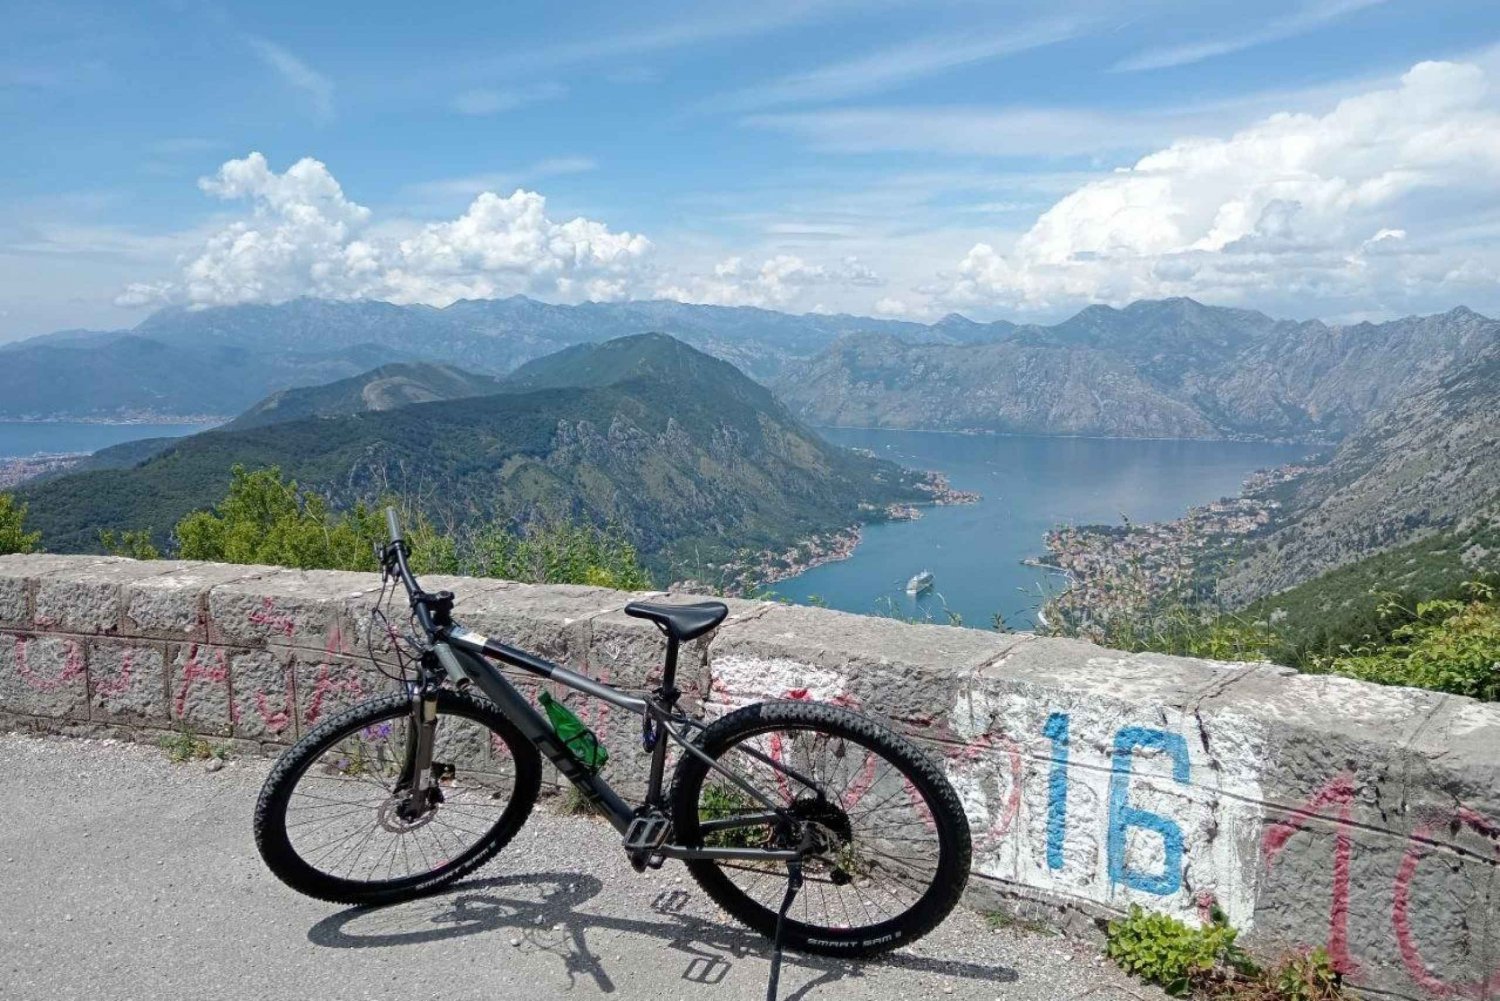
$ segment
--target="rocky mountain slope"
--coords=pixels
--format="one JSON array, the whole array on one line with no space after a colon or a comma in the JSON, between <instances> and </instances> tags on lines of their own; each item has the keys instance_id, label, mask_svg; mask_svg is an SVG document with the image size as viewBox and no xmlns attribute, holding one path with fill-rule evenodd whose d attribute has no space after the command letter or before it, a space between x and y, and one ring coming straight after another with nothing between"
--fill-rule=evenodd
<instances>
[{"instance_id":1,"label":"rocky mountain slope","mask_svg":"<svg viewBox=\"0 0 1500 1001\"><path fill-rule=\"evenodd\" d=\"M1500 515L1500 343L1492 343L1469 362L1458 364L1431 383L1389 406L1339 446L1327 464L1291 481L1273 532L1233 565L1218 583L1220 597L1235 606L1298 584L1328 570L1441 531L1461 538Z\"/></svg>"},{"instance_id":2,"label":"rocky mountain slope","mask_svg":"<svg viewBox=\"0 0 1500 1001\"><path fill-rule=\"evenodd\" d=\"M913 345L889 335L860 335L839 342L777 388L791 407L813 423L831 426L993 431L1182 438L1216 437L1218 429L1195 408L1142 377L1125 359L1087 347L1032 344L1017 340L968 346Z\"/></svg>"},{"instance_id":3,"label":"rocky mountain slope","mask_svg":"<svg viewBox=\"0 0 1500 1001\"><path fill-rule=\"evenodd\" d=\"M885 505L927 499L914 472L830 445L800 423L762 387L727 364L664 335L644 335L608 342L532 368L546 388L408 405L335 417L314 417L241 430L220 429L181 439L131 468L94 470L31 485L21 491L47 547L58 552L95 549L100 529L151 529L161 542L180 517L223 496L231 465L280 466L286 474L345 503L392 490L411 496L437 518L460 523L493 516L517 525L558 517L619 526L661 577L697 574L751 551L786 549L800 540L878 516Z\"/></svg>"},{"instance_id":4,"label":"rocky mountain slope","mask_svg":"<svg viewBox=\"0 0 1500 1001\"><path fill-rule=\"evenodd\" d=\"M774 385L796 413L818 425L1134 436L1296 438L1334 440L1360 427L1369 417L1500 340L1500 323L1461 308L1442 315L1344 327L1273 320L1257 312L1209 307L1187 299L1135 303L1121 310L1095 305L1052 327L1016 327L1000 331L998 341L960 345L906 343L892 336L858 335L845 338Z\"/></svg>"},{"instance_id":5,"label":"rocky mountain slope","mask_svg":"<svg viewBox=\"0 0 1500 1001\"><path fill-rule=\"evenodd\" d=\"M318 386L282 390L259 402L225 425L224 430L241 430L310 417L336 417L363 412L389 410L412 404L487 395L501 390L502 382L492 377L468 372L453 366L422 362L385 365L349 378Z\"/></svg>"}]
</instances>

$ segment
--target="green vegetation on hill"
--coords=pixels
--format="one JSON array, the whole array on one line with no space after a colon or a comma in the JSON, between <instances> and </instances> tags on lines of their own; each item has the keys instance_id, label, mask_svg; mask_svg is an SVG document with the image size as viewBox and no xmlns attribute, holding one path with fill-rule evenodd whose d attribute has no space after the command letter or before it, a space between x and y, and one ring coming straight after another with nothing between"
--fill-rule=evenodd
<instances>
[{"instance_id":1,"label":"green vegetation on hill","mask_svg":"<svg viewBox=\"0 0 1500 1001\"><path fill-rule=\"evenodd\" d=\"M1225 613L1190 600L1169 600L1151 611L1112 619L1091 636L1107 646L1130 650L1147 650L1224 660L1267 660L1313 673L1333 673L1381 683L1420 687L1488 700L1500 700L1500 522L1491 521L1459 533L1444 533L1352 563L1236 612Z\"/></svg>"},{"instance_id":2,"label":"green vegetation on hill","mask_svg":"<svg viewBox=\"0 0 1500 1001\"><path fill-rule=\"evenodd\" d=\"M438 530L420 511L391 496L372 506L357 504L345 511L332 511L321 496L304 491L274 468L251 471L235 466L228 492L210 510L195 512L180 520L172 534L178 558L245 564L268 564L302 569L379 570L374 548L386 541L386 524L382 512L388 503L402 509L412 568L419 573L456 573L537 583L569 583L629 589L648 589L652 584L630 544L611 531L587 526L556 524L534 526L523 536L491 522L456 535ZM161 555L143 532L105 533L102 542L115 554L140 559L156 559ZM0 523L9 503L10 497L0 494Z\"/></svg>"},{"instance_id":3,"label":"green vegetation on hill","mask_svg":"<svg viewBox=\"0 0 1500 1001\"><path fill-rule=\"evenodd\" d=\"M760 551L784 552L800 540L878 516L886 504L925 501L917 475L888 462L831 446L798 422L764 389L730 366L663 335L640 335L592 347L548 367L547 388L434 402L236 430L218 429L183 439L128 469L94 469L29 485L22 490L47 547L60 551L97 551L100 531L150 531L154 545L166 549L171 527L225 495L232 466L278 469L341 512L391 493L408 496L435 521L464 528L495 521L523 537L531 526L562 523L614 527L659 579L687 574L723 584L716 569Z\"/></svg>"},{"instance_id":4,"label":"green vegetation on hill","mask_svg":"<svg viewBox=\"0 0 1500 1001\"><path fill-rule=\"evenodd\" d=\"M241 430L313 417L338 417L368 411L388 410L412 404L487 395L501 390L501 382L491 377L467 372L451 366L424 362L385 365L351 377L323 385L282 390L259 402L224 426L225 430Z\"/></svg>"}]
</instances>

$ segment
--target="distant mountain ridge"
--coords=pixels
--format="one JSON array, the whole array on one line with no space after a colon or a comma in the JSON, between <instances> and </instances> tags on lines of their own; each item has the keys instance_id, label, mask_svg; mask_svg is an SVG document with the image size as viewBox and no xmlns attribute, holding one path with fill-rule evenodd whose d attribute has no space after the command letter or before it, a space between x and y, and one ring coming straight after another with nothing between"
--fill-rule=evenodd
<instances>
[{"instance_id":1,"label":"distant mountain ridge","mask_svg":"<svg viewBox=\"0 0 1500 1001\"><path fill-rule=\"evenodd\" d=\"M502 390L502 382L492 377L468 372L453 366L427 362L388 364L349 378L318 386L282 390L261 401L223 426L223 430L241 430L310 417L339 417L361 412L388 410L412 404L486 395Z\"/></svg>"},{"instance_id":2,"label":"distant mountain ridge","mask_svg":"<svg viewBox=\"0 0 1500 1001\"><path fill-rule=\"evenodd\" d=\"M789 360L811 357L840 336L858 330L897 333L914 340L984 336L988 324L925 325L894 320L818 314L794 315L750 307L724 307L657 301L555 305L517 296L506 299L460 301L442 309L377 302L301 299L273 305L250 304L202 309L172 308L153 314L129 331L61 331L0 347L0 416L110 417L131 414L236 414L273 391L350 377L379 364L418 358L496 376L564 347L648 332L665 332L725 360L763 382L773 378Z\"/></svg>"},{"instance_id":3,"label":"distant mountain ridge","mask_svg":"<svg viewBox=\"0 0 1500 1001\"><path fill-rule=\"evenodd\" d=\"M1012 326L988 342L913 344L888 335L852 335L773 384L792 410L814 424L1055 434L1186 437L1234 437L1334 440L1359 428L1369 417L1500 341L1500 323L1461 307L1442 315L1339 327L1315 321L1277 321L1253 311L1206 306L1189 299L1136 302L1122 309L1093 305L1054 327Z\"/></svg>"},{"instance_id":4,"label":"distant mountain ridge","mask_svg":"<svg viewBox=\"0 0 1500 1001\"><path fill-rule=\"evenodd\" d=\"M346 504L391 489L409 494L444 524L498 516L518 526L549 518L616 525L639 547L648 565L663 578L686 572L699 576L761 550L780 552L808 538L881 516L886 505L928 500L918 475L893 464L830 445L800 423L764 388L729 365L664 335L640 335L573 350L563 358L536 362L516 374L546 386L325 416L313 415L273 424L218 429L180 440L129 468L95 469L27 485L21 491L47 547L55 551L95 551L100 529L151 529L160 543L181 516L221 498L234 462L253 468L275 465L304 485ZM321 398L351 403L364 397L346 386Z\"/></svg>"}]
</instances>

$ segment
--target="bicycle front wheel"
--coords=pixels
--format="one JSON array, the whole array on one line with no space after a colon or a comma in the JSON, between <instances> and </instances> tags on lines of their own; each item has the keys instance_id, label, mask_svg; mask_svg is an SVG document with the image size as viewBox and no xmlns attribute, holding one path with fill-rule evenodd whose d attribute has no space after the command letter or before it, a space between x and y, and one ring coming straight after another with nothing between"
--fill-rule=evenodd
<instances>
[{"instance_id":1,"label":"bicycle front wheel","mask_svg":"<svg viewBox=\"0 0 1500 1001\"><path fill-rule=\"evenodd\" d=\"M968 875L972 847L968 823L956 794L935 764L910 742L864 716L827 704L788 701L754 704L720 718L700 735L699 746L708 756L739 775L813 833L817 850L803 861L804 884L784 924L784 942L800 951L847 957L875 955L914 941L937 926L959 901ZM798 833L696 755L682 755L673 778L673 821L678 842L691 847L798 848ZM691 860L686 865L705 892L729 914L764 935L772 935L789 874L785 862Z\"/></svg>"},{"instance_id":2,"label":"bicycle front wheel","mask_svg":"<svg viewBox=\"0 0 1500 1001\"><path fill-rule=\"evenodd\" d=\"M540 788L540 755L505 716L487 702L463 693L444 691L438 694L432 771L436 782L419 810L411 809L404 773L410 743L415 740L410 699L398 694L362 703L312 729L274 765L260 794L254 817L255 841L266 864L288 886L310 896L339 903L378 904L410 899L451 882L483 865L515 835L530 813Z\"/></svg>"}]
</instances>

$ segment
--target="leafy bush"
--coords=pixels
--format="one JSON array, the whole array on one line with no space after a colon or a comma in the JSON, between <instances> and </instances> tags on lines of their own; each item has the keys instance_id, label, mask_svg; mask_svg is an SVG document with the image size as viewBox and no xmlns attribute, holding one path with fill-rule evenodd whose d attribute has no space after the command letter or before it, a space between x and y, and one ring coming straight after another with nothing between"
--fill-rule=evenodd
<instances>
[{"instance_id":1,"label":"leafy bush","mask_svg":"<svg viewBox=\"0 0 1500 1001\"><path fill-rule=\"evenodd\" d=\"M1399 622L1384 641L1348 647L1335 656L1317 658L1316 667L1329 672L1385 684L1415 686L1492 701L1500 699L1500 604L1495 586L1480 580L1466 583L1462 600L1441 599L1418 602L1413 609L1392 601L1381 607L1382 618Z\"/></svg>"},{"instance_id":2,"label":"leafy bush","mask_svg":"<svg viewBox=\"0 0 1500 1001\"><path fill-rule=\"evenodd\" d=\"M236 464L228 494L209 511L192 512L180 521L175 530L180 558L246 564L261 563L305 569L337 569L370 571L378 568L373 545L385 539L385 521L379 510L360 503L345 512L333 512L324 498L284 479L276 466L251 472ZM413 549L414 569L435 572L451 571L457 566L453 542L440 535L426 519L413 512L407 512L407 533Z\"/></svg>"},{"instance_id":3,"label":"leafy bush","mask_svg":"<svg viewBox=\"0 0 1500 1001\"><path fill-rule=\"evenodd\" d=\"M302 569L378 570L374 545L384 543L387 530L382 509L390 504L400 510L416 573L463 573L541 583L572 583L636 590L650 588L651 582L633 546L615 531L561 523L541 525L520 536L494 521L462 537L442 532L418 510L397 498L387 498L374 505L357 504L344 512L332 510L324 498L284 478L277 466L251 471L236 465L227 495L210 510L191 513L179 522L174 533L180 558L244 564L271 564ZM160 558L149 531L101 532L100 542L109 552L141 559Z\"/></svg>"},{"instance_id":4,"label":"leafy bush","mask_svg":"<svg viewBox=\"0 0 1500 1001\"><path fill-rule=\"evenodd\" d=\"M1209 925L1195 929L1174 918L1133 906L1127 917L1109 923L1107 931L1107 953L1123 970L1162 987L1168 994L1225 1001L1339 1001L1343 998L1341 977L1323 948L1287 956L1271 968L1262 968L1236 943L1237 932L1218 908L1213 909Z\"/></svg>"},{"instance_id":5,"label":"leafy bush","mask_svg":"<svg viewBox=\"0 0 1500 1001\"><path fill-rule=\"evenodd\" d=\"M140 560L155 560L161 557L160 551L154 543L150 529L126 530L119 532L111 530L100 530L99 537L101 546L110 554Z\"/></svg>"},{"instance_id":6,"label":"leafy bush","mask_svg":"<svg viewBox=\"0 0 1500 1001\"><path fill-rule=\"evenodd\" d=\"M28 532L25 528L27 505L16 501L11 493L0 493L0 555L36 552L42 533L34 531Z\"/></svg>"},{"instance_id":7,"label":"leafy bush","mask_svg":"<svg viewBox=\"0 0 1500 1001\"><path fill-rule=\"evenodd\" d=\"M472 575L542 583L574 583L628 590L641 590L651 587L650 577L641 565L636 548L617 531L559 522L531 527L523 537L494 522L484 526L465 540L461 568Z\"/></svg>"},{"instance_id":8,"label":"leafy bush","mask_svg":"<svg viewBox=\"0 0 1500 1001\"><path fill-rule=\"evenodd\" d=\"M1147 911L1135 904L1127 917L1109 923L1107 931L1107 954L1125 971L1163 987L1169 995L1182 996L1204 991L1226 980L1235 972L1248 966L1248 960L1234 942L1238 933L1219 915L1207 926L1195 929L1168 915Z\"/></svg>"}]
</instances>

